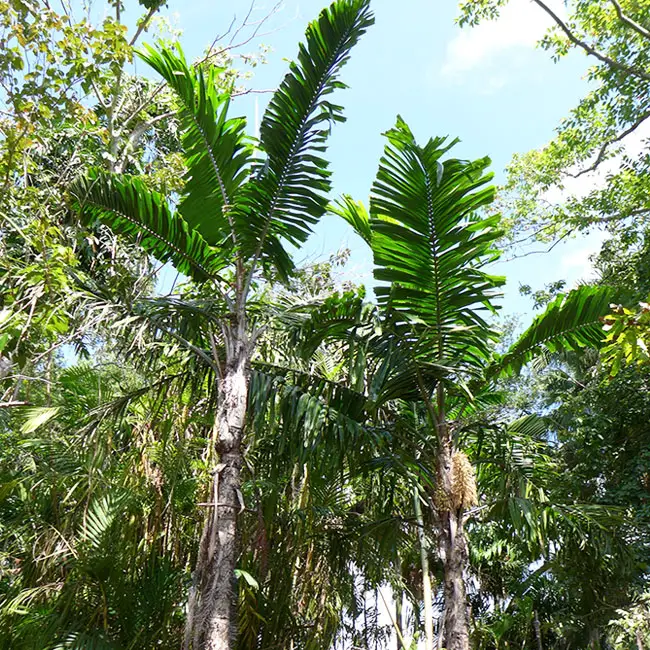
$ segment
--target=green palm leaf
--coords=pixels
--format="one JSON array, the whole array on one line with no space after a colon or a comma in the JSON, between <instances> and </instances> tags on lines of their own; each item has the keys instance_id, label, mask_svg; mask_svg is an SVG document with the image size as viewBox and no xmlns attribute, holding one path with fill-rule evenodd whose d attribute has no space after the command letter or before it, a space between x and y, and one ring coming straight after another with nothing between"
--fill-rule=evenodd
<instances>
[{"instance_id":1,"label":"green palm leaf","mask_svg":"<svg viewBox=\"0 0 650 650\"><path fill-rule=\"evenodd\" d=\"M180 102L178 114L182 130L182 142L188 169L184 191L178 210L191 228L198 230L207 242L213 245L232 237L231 243L236 244L237 240L229 216L230 208L239 189L248 177L251 160L252 148L244 131L246 123L244 118L226 119L229 106L229 94L219 90L219 77L223 69L211 65L197 66L188 65L180 47L158 51L145 45L145 50L138 55L160 74L175 92Z\"/></svg>"},{"instance_id":2,"label":"green palm leaf","mask_svg":"<svg viewBox=\"0 0 650 650\"><path fill-rule=\"evenodd\" d=\"M71 633L62 641L55 646L53 650L115 650L116 646L105 638L100 631L88 633L87 632Z\"/></svg>"},{"instance_id":3,"label":"green palm leaf","mask_svg":"<svg viewBox=\"0 0 650 650\"><path fill-rule=\"evenodd\" d=\"M282 276L290 272L292 263L281 242L285 240L294 245L304 242L311 232L311 228L325 212L327 205L326 195L330 187L328 164L322 157L329 132L327 123L343 121L342 109L326 99L334 90L345 87L337 78L343 65L347 62L350 51L373 21L369 8L369 0L337 0L309 25L306 32L306 43L300 46L298 57L271 100L261 124L261 146L267 156L265 163L237 197L235 212L238 232L247 255L274 262Z\"/></svg>"},{"instance_id":4,"label":"green palm leaf","mask_svg":"<svg viewBox=\"0 0 650 650\"><path fill-rule=\"evenodd\" d=\"M532 324L500 359L488 369L488 376L494 376L501 373L510 374L519 372L524 365L543 352L557 352L563 350L575 350L585 347L600 348L603 342L604 336L600 319L608 313L611 294L607 288L583 285L566 295L561 295L548 305L545 311L534 320Z\"/></svg>"},{"instance_id":5,"label":"green palm leaf","mask_svg":"<svg viewBox=\"0 0 650 650\"><path fill-rule=\"evenodd\" d=\"M486 274L481 268L498 256L492 244L499 235L497 216L479 220L474 212L492 201L495 189L486 186L492 176L484 173L490 161L486 158L471 162L441 158L455 142L446 143L444 138L431 139L424 147L418 146L408 126L398 117L397 125L386 134L388 141L373 188L370 207L375 276L382 284L375 289L379 304L384 310L392 331L418 355L425 354L430 361L455 367L480 365L489 355L489 343L496 336L480 313L494 310L492 301L505 279Z\"/></svg>"},{"instance_id":6,"label":"green palm leaf","mask_svg":"<svg viewBox=\"0 0 650 650\"><path fill-rule=\"evenodd\" d=\"M209 245L198 231L191 229L181 216L171 211L165 198L157 192L151 190L138 178L125 175L118 175L95 171L73 183L70 189L74 208L87 225L98 221L107 225L117 233L137 238L140 244L147 252L163 262L171 261L176 269L198 281L202 281L215 276L225 264L217 250Z\"/></svg>"},{"instance_id":7,"label":"green palm leaf","mask_svg":"<svg viewBox=\"0 0 650 650\"><path fill-rule=\"evenodd\" d=\"M329 206L329 211L333 214L339 216L348 222L359 236L368 244L371 244L372 231L370 225L370 217L362 201L355 201L350 195L343 195L340 199Z\"/></svg>"}]
</instances>

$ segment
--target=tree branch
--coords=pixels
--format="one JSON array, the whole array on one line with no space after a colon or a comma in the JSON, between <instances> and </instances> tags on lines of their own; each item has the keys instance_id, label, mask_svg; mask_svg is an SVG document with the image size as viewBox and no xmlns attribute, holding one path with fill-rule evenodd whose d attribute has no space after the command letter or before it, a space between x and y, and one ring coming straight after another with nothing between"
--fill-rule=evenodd
<instances>
[{"instance_id":1,"label":"tree branch","mask_svg":"<svg viewBox=\"0 0 650 650\"><path fill-rule=\"evenodd\" d=\"M569 174L572 178L577 178L585 174L596 170L599 165L603 162L608 148L614 143L619 142L632 133L650 117L650 111L642 114L630 127L613 138L605 142L601 147L595 161L591 166L580 171L575 174Z\"/></svg>"},{"instance_id":2,"label":"tree branch","mask_svg":"<svg viewBox=\"0 0 650 650\"><path fill-rule=\"evenodd\" d=\"M641 25L637 23L631 18L624 13L618 1L616 0L610 0L614 7L618 16L619 20L635 31L646 39L650 39L650 32Z\"/></svg>"},{"instance_id":3,"label":"tree branch","mask_svg":"<svg viewBox=\"0 0 650 650\"><path fill-rule=\"evenodd\" d=\"M11 400L13 401L4 402L0 402L0 408L8 408L15 407L28 406L32 403L25 401L21 401Z\"/></svg>"},{"instance_id":4,"label":"tree branch","mask_svg":"<svg viewBox=\"0 0 650 650\"><path fill-rule=\"evenodd\" d=\"M546 249L542 250L535 250L526 252L519 255L514 255L511 257L504 260L506 262L527 257L533 255L541 254L545 254L549 253L565 239L574 233L575 228L573 228L561 236Z\"/></svg>"},{"instance_id":5,"label":"tree branch","mask_svg":"<svg viewBox=\"0 0 650 650\"><path fill-rule=\"evenodd\" d=\"M129 47L133 47L137 41L139 37L146 28L154 15L157 12L161 5L159 4L154 4L150 9L146 16L142 20L139 24L136 31L133 36L129 43Z\"/></svg>"},{"instance_id":6,"label":"tree branch","mask_svg":"<svg viewBox=\"0 0 650 650\"><path fill-rule=\"evenodd\" d=\"M119 164L116 167L116 172L121 173L124 168L128 154L136 147L139 141L146 132L150 128L157 122L174 117L176 115L176 111L169 111L140 124L132 130L122 151Z\"/></svg>"},{"instance_id":7,"label":"tree branch","mask_svg":"<svg viewBox=\"0 0 650 650\"><path fill-rule=\"evenodd\" d=\"M545 11L573 44L581 48L589 55L593 56L602 62L619 71L642 79L650 82L650 74L635 67L629 66L614 59L596 50L590 45L576 36L562 19L556 14L541 0L534 0L532 1Z\"/></svg>"}]
</instances>

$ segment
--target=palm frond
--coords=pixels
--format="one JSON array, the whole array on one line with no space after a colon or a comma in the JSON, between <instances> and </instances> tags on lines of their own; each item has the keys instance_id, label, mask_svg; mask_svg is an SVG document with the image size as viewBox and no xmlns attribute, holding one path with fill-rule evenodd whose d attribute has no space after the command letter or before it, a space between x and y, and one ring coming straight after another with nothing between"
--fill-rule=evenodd
<instances>
[{"instance_id":1,"label":"palm frond","mask_svg":"<svg viewBox=\"0 0 650 650\"><path fill-rule=\"evenodd\" d=\"M272 261L284 277L292 270L292 264L281 240L297 245L305 241L311 232L311 228L325 212L327 205L326 195L330 187L328 163L322 156L329 131L325 124L343 121L342 109L326 99L332 92L345 86L338 79L339 72L348 59L350 51L373 21L368 0L337 0L309 25L306 32L306 42L300 46L297 61L291 63L289 72L272 98L261 123L261 146L268 158L237 198L235 210L238 231L248 256Z\"/></svg>"},{"instance_id":2,"label":"palm frond","mask_svg":"<svg viewBox=\"0 0 650 650\"><path fill-rule=\"evenodd\" d=\"M82 533L82 538L95 548L99 547L113 524L121 509L123 504L123 500L119 495L108 493L92 503L88 511Z\"/></svg>"},{"instance_id":3,"label":"palm frond","mask_svg":"<svg viewBox=\"0 0 650 650\"><path fill-rule=\"evenodd\" d=\"M518 339L510 348L507 353L497 360L488 370L488 375L493 377L499 374L514 374L520 371L523 366L540 354L557 352L565 350L575 350L586 347L600 348L604 339L601 318L608 313L611 294L607 288L584 285L565 295L558 296Z\"/></svg>"},{"instance_id":4,"label":"palm frond","mask_svg":"<svg viewBox=\"0 0 650 650\"><path fill-rule=\"evenodd\" d=\"M182 141L187 167L186 182L178 210L191 229L197 230L210 245L221 245L229 238L231 246L237 246L237 239L229 219L229 212L239 189L247 179L252 158L252 147L244 131L246 124L245 118L228 119L229 93L220 90L220 77L224 69L209 65L189 66L179 45L175 49L165 48L159 51L147 46L137 54L162 76L178 96L180 107L178 114L182 130Z\"/></svg>"},{"instance_id":5,"label":"palm frond","mask_svg":"<svg viewBox=\"0 0 650 650\"><path fill-rule=\"evenodd\" d=\"M456 141L448 142L443 138L430 139L424 146L418 146L408 126L399 117L396 126L387 133L388 141L372 191L370 207L375 278L381 283L375 290L379 304L384 310L392 330L412 347L439 364L468 367L481 365L489 354L489 343L496 336L480 313L495 310L492 302L505 279L483 272L482 266L498 257L493 245L499 234L497 217L479 219L473 213L493 200L494 188L485 186L493 176L484 173L490 161L486 157L473 162L441 158Z\"/></svg>"},{"instance_id":6,"label":"palm frond","mask_svg":"<svg viewBox=\"0 0 650 650\"><path fill-rule=\"evenodd\" d=\"M60 409L59 407L32 407L24 410L25 419L21 427L21 433L26 434L32 433L53 418L59 413Z\"/></svg>"},{"instance_id":7,"label":"palm frond","mask_svg":"<svg viewBox=\"0 0 650 650\"><path fill-rule=\"evenodd\" d=\"M329 205L329 212L344 219L367 244L371 244L372 231L370 225L370 216L364 204L360 201L356 201L350 196L346 194L342 196L339 200Z\"/></svg>"},{"instance_id":8,"label":"palm frond","mask_svg":"<svg viewBox=\"0 0 650 650\"><path fill-rule=\"evenodd\" d=\"M176 269L198 281L216 277L225 264L218 250L210 246L198 231L191 229L181 216L171 211L165 198L160 194L147 188L141 180L135 177L94 171L87 176L74 182L70 189L73 199L73 208L87 225L98 221L107 225L115 232L136 239L147 252L163 262L172 262Z\"/></svg>"}]
</instances>

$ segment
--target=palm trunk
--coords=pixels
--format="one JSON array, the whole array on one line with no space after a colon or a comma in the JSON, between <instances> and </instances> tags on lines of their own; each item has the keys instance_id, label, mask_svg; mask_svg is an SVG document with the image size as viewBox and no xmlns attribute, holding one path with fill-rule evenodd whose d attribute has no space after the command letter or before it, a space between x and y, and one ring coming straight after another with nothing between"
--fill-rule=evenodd
<instances>
[{"instance_id":1,"label":"palm trunk","mask_svg":"<svg viewBox=\"0 0 650 650\"><path fill-rule=\"evenodd\" d=\"M242 322L228 330L232 333L232 340L226 342L226 367L219 383L219 402L216 420L218 465L214 468L212 488L212 506L206 517L201 539L198 558L190 594L184 647L194 650L231 650L235 644L237 625L235 568L237 557L237 516L243 506L240 492L242 459L241 444L248 394L250 354Z\"/></svg>"},{"instance_id":2,"label":"palm trunk","mask_svg":"<svg viewBox=\"0 0 650 650\"><path fill-rule=\"evenodd\" d=\"M467 543L463 526L462 508L457 507L457 496L453 491L459 487L454 485L452 444L451 437L445 428L441 437L438 472L438 476L441 493L438 504L438 513L440 524L440 554L442 559L444 572L444 600L445 604L444 627L445 640L444 647L448 650L469 650L469 623L467 599L464 578L468 568L468 556Z\"/></svg>"}]
</instances>

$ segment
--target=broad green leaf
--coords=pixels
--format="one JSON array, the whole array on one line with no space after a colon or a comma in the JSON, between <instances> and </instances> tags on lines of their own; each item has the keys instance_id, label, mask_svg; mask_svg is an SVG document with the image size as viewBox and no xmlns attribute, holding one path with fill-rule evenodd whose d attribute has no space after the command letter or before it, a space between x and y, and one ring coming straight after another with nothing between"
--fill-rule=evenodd
<instances>
[{"instance_id":1,"label":"broad green leaf","mask_svg":"<svg viewBox=\"0 0 650 650\"><path fill-rule=\"evenodd\" d=\"M536 356L545 352L557 352L563 350L575 350L587 347L598 348L602 346L605 336L601 320L609 311L611 293L609 289L584 285L565 295L558 296L518 339L503 356L495 361L488 369L487 376L495 376L501 373L510 374L519 372L523 366Z\"/></svg>"},{"instance_id":2,"label":"broad green leaf","mask_svg":"<svg viewBox=\"0 0 650 650\"><path fill-rule=\"evenodd\" d=\"M455 143L441 138L431 139L423 147L417 144L411 130L399 117L396 126L386 134L388 140L372 190L370 205L371 245L374 257L377 301L384 312L387 325L399 340L399 344L437 364L468 368L481 366L490 354L490 345L497 335L486 322L485 314L494 311L493 301L505 279L487 274L482 268L499 256L493 244L500 234L498 217L479 219L474 212L493 201L494 187L486 186L493 176L484 173L490 161L486 158L471 162L442 158Z\"/></svg>"},{"instance_id":3,"label":"broad green leaf","mask_svg":"<svg viewBox=\"0 0 650 650\"><path fill-rule=\"evenodd\" d=\"M235 569L234 573L237 578L243 578L249 586L256 590L260 589L259 588L259 584L257 580L255 580L251 574L246 571L239 569Z\"/></svg>"},{"instance_id":4,"label":"broad green leaf","mask_svg":"<svg viewBox=\"0 0 650 650\"><path fill-rule=\"evenodd\" d=\"M187 167L186 182L178 210L190 228L198 231L210 245L237 245L237 234L233 232L233 222L229 213L238 191L248 178L252 155L252 147L244 131L247 122L242 118L228 119L229 93L220 89L224 84L219 77L225 70L208 64L189 66L178 44L175 49L165 48L159 51L147 46L137 54L161 75L176 93L181 107L178 113L182 129L182 141Z\"/></svg>"}]
</instances>

